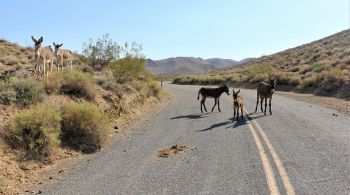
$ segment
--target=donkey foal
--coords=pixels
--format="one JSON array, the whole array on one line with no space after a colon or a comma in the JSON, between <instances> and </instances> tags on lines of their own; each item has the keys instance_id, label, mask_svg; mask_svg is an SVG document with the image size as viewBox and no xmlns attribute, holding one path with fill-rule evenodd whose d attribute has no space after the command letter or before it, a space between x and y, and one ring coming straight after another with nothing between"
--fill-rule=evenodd
<instances>
[{"instance_id":1,"label":"donkey foal","mask_svg":"<svg viewBox=\"0 0 350 195\"><path fill-rule=\"evenodd\" d=\"M243 109L244 101L243 97L238 95L238 94L240 91L239 89L236 93L233 88L233 111L234 109L233 121L235 120L235 116L238 122L239 120L239 109L241 112L241 116L243 119ZM237 116L236 114L237 112Z\"/></svg>"}]
</instances>

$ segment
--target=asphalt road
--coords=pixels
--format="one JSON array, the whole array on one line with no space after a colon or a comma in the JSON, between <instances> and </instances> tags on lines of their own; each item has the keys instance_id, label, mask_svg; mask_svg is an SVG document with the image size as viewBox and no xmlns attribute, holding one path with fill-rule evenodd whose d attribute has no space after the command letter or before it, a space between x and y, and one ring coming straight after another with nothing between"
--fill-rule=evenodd
<instances>
[{"instance_id":1,"label":"asphalt road","mask_svg":"<svg viewBox=\"0 0 350 195\"><path fill-rule=\"evenodd\" d=\"M175 96L167 106L134 130L129 139L118 140L112 143L108 149L96 155L89 161L67 175L56 184L42 191L46 194L198 194L350 194L350 116L339 113L333 110L275 95L272 102L273 115L264 116L262 112L254 113L256 97L256 92L252 90L241 90L241 94L245 99L246 119L238 123L231 120L233 115L232 102L232 96L221 95L221 113L217 111L201 114L197 94L199 86L185 86L165 84L164 89ZM164 158L157 157L157 151L176 144L181 144L191 148L187 152ZM213 99L208 99L206 103L209 112L213 104Z\"/></svg>"}]
</instances>

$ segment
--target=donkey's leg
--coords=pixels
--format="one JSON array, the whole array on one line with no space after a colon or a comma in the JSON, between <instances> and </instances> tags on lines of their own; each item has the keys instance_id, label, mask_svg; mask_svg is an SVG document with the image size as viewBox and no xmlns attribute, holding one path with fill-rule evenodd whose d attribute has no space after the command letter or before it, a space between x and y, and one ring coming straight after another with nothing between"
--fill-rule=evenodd
<instances>
[{"instance_id":1,"label":"donkey's leg","mask_svg":"<svg viewBox=\"0 0 350 195\"><path fill-rule=\"evenodd\" d=\"M236 112L236 108L234 104L233 106L234 113L233 116L233 122L235 120Z\"/></svg>"},{"instance_id":2,"label":"donkey's leg","mask_svg":"<svg viewBox=\"0 0 350 195\"><path fill-rule=\"evenodd\" d=\"M213 108L212 109L212 113L214 109L217 104L217 99L215 97L214 100L215 102Z\"/></svg>"},{"instance_id":3,"label":"donkey's leg","mask_svg":"<svg viewBox=\"0 0 350 195\"><path fill-rule=\"evenodd\" d=\"M237 111L237 115L236 118L238 122L239 120L239 105L236 107Z\"/></svg>"},{"instance_id":4,"label":"donkey's leg","mask_svg":"<svg viewBox=\"0 0 350 195\"><path fill-rule=\"evenodd\" d=\"M257 110L259 102L259 94L257 92L257 96L256 107L255 112L257 112Z\"/></svg>"},{"instance_id":5,"label":"donkey's leg","mask_svg":"<svg viewBox=\"0 0 350 195\"><path fill-rule=\"evenodd\" d=\"M272 115L271 104L272 98L272 94L269 100L269 109L270 115Z\"/></svg>"},{"instance_id":6,"label":"donkey's leg","mask_svg":"<svg viewBox=\"0 0 350 195\"><path fill-rule=\"evenodd\" d=\"M218 108L219 112L221 112L220 107L219 99L217 99Z\"/></svg>"},{"instance_id":7,"label":"donkey's leg","mask_svg":"<svg viewBox=\"0 0 350 195\"><path fill-rule=\"evenodd\" d=\"M241 107L241 118L243 119L244 118L243 113L243 104Z\"/></svg>"},{"instance_id":8,"label":"donkey's leg","mask_svg":"<svg viewBox=\"0 0 350 195\"><path fill-rule=\"evenodd\" d=\"M261 112L263 112L263 102L264 98L263 97L260 97L261 99L260 103L261 107Z\"/></svg>"},{"instance_id":9,"label":"donkey's leg","mask_svg":"<svg viewBox=\"0 0 350 195\"><path fill-rule=\"evenodd\" d=\"M265 106L264 115L266 115L267 103L267 96L265 99Z\"/></svg>"},{"instance_id":10,"label":"donkey's leg","mask_svg":"<svg viewBox=\"0 0 350 195\"><path fill-rule=\"evenodd\" d=\"M204 103L203 99L200 101L201 113L203 113L202 106Z\"/></svg>"},{"instance_id":11,"label":"donkey's leg","mask_svg":"<svg viewBox=\"0 0 350 195\"><path fill-rule=\"evenodd\" d=\"M204 97L203 102L203 104L205 112L207 112L207 110L205 104L206 97Z\"/></svg>"}]
</instances>

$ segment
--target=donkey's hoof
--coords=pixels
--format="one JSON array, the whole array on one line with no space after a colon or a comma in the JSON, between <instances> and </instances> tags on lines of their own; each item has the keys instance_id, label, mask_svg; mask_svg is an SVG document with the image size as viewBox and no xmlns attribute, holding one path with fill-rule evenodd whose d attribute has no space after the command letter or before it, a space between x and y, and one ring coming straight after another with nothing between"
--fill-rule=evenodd
<instances>
[{"instance_id":1,"label":"donkey's hoof","mask_svg":"<svg viewBox=\"0 0 350 195\"><path fill-rule=\"evenodd\" d=\"M266 115L266 112L264 112L264 115Z\"/></svg>"},{"instance_id":2,"label":"donkey's hoof","mask_svg":"<svg viewBox=\"0 0 350 195\"><path fill-rule=\"evenodd\" d=\"M270 115L272 115L272 112L270 112Z\"/></svg>"}]
</instances>

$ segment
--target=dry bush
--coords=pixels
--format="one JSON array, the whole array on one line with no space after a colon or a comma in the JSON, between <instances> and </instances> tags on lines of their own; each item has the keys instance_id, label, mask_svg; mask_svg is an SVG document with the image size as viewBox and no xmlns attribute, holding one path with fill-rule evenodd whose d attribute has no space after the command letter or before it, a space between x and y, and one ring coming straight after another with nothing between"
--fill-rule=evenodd
<instances>
[{"instance_id":1,"label":"dry bush","mask_svg":"<svg viewBox=\"0 0 350 195\"><path fill-rule=\"evenodd\" d=\"M63 145L86 153L94 152L101 148L105 141L108 131L106 126L107 120L103 113L94 105L89 103L72 103L65 105L62 109L62 123L61 121L62 129L61 140Z\"/></svg>"},{"instance_id":2,"label":"dry bush","mask_svg":"<svg viewBox=\"0 0 350 195\"><path fill-rule=\"evenodd\" d=\"M42 105L31 108L30 110L20 113L15 116L14 123L9 128L9 134L4 138L8 138L5 141L15 148L21 149L25 152L27 159L40 159L48 157L51 154L59 147L59 143L60 125L61 119L60 112L54 108L47 105Z\"/></svg>"},{"instance_id":3,"label":"dry bush","mask_svg":"<svg viewBox=\"0 0 350 195\"><path fill-rule=\"evenodd\" d=\"M6 60L5 64L11 66L19 63L19 60L15 57L10 55L10 56L7 57Z\"/></svg>"},{"instance_id":4,"label":"dry bush","mask_svg":"<svg viewBox=\"0 0 350 195\"><path fill-rule=\"evenodd\" d=\"M71 71L63 75L63 81L60 90L61 93L73 96L80 98L84 98L88 100L92 100L94 99L96 95L94 91L93 84L93 78L91 74L80 72L82 71Z\"/></svg>"},{"instance_id":5,"label":"dry bush","mask_svg":"<svg viewBox=\"0 0 350 195\"><path fill-rule=\"evenodd\" d=\"M13 88L16 93L16 101L20 106L24 106L25 107L40 101L43 99L44 92L44 88L42 83L39 81L32 79L22 79L17 81L13 83Z\"/></svg>"},{"instance_id":6,"label":"dry bush","mask_svg":"<svg viewBox=\"0 0 350 195\"><path fill-rule=\"evenodd\" d=\"M44 88L47 94L59 94L61 86L63 82L63 74L59 72L53 72L55 73L51 73L47 79L45 80L44 84Z\"/></svg>"}]
</instances>

